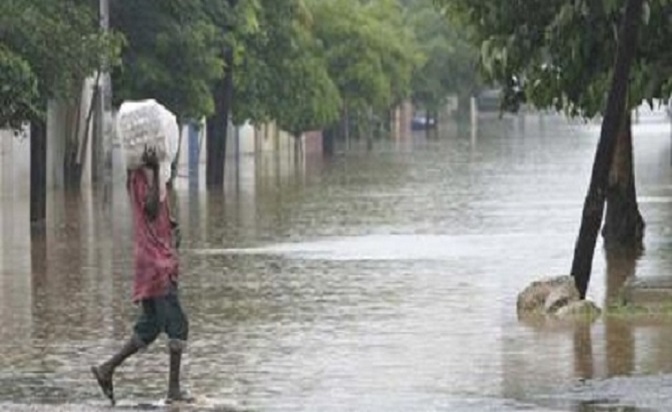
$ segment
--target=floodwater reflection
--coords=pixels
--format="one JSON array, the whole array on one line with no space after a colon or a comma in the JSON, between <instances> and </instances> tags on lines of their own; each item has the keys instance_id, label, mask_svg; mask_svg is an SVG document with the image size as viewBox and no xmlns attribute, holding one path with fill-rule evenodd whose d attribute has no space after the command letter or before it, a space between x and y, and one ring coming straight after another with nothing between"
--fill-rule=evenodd
<instances>
[{"instance_id":1,"label":"floodwater reflection","mask_svg":"<svg viewBox=\"0 0 672 412\"><path fill-rule=\"evenodd\" d=\"M274 411L521 410L548 408L598 411L600 399L630 399L626 406L643 402L630 378L672 373L671 322L666 319L605 318L591 325L535 326L518 323L515 312L515 296L527 283L542 276L567 273L598 131L594 126L571 123L553 116L516 118L480 124L476 140L468 130L428 139L424 136L400 142L351 143L351 149L330 159L309 158L302 162L278 158L240 159L222 193L207 193L180 179L174 203L183 226L182 289L193 332L185 370L193 392L213 399L235 401L249 409ZM129 303L132 268L130 213L123 183L104 200L102 194L86 191L78 195L57 193L50 195L48 227L41 233L28 231L26 207L20 198L2 198L0 288L0 405L72 403L94 407L103 403L87 367L112 351L128 333L136 309ZM607 305L628 276L656 276L672 270L670 234L672 188L668 132L653 133L647 124L646 144L634 144L642 212L647 222L646 253L638 260L596 253L590 297ZM117 397L131 403L163 396L168 360L161 340L146 353L131 359L118 373ZM612 382L622 396L597 383Z\"/></svg>"}]
</instances>

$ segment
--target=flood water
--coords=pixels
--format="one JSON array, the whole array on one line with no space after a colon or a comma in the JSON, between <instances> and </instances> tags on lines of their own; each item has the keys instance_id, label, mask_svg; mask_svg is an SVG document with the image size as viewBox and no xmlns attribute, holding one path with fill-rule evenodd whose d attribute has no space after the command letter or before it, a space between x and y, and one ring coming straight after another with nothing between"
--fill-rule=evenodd
<instances>
[{"instance_id":1,"label":"flood water","mask_svg":"<svg viewBox=\"0 0 672 412\"><path fill-rule=\"evenodd\" d=\"M530 282L543 276L568 273L600 125L587 125L552 116L528 115L525 119L483 120L476 135L453 127L437 138L418 134L407 140L378 142L370 149L356 143L330 159L310 158L298 163L275 157L241 160L237 172L227 171L230 180L223 195L191 188L183 177L176 195L184 239L181 254L182 298L191 322L191 339L186 368L187 383L194 394L255 411L362 411L607 410L618 406L641 410L672 410L672 320L611 318L588 325L543 326L519 323L515 311L516 294ZM132 276L131 232L128 199L122 184L111 193L50 194L48 228L31 234L27 227L29 203L20 194L2 195L0 219L0 409L22 408L92 410L106 405L89 371L90 365L106 359L127 337L137 310L129 301ZM622 258L606 261L599 243L588 296L603 307L628 276L672 276L672 178L669 125L656 113L635 124L635 164L641 211L647 223L646 252L637 263ZM122 406L161 399L168 379L165 339L160 339L149 351L130 359L116 374L115 387Z\"/></svg>"}]
</instances>

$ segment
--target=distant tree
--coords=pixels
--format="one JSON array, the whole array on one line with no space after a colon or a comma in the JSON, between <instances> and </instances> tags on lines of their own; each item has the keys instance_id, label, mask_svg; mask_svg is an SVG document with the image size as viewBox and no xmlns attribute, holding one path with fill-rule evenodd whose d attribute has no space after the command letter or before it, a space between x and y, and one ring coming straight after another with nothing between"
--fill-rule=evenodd
<instances>
[{"instance_id":1,"label":"distant tree","mask_svg":"<svg viewBox=\"0 0 672 412\"><path fill-rule=\"evenodd\" d=\"M278 126L298 137L305 131L323 128L337 119L340 106L340 95L327 71L326 62L313 35L314 26L313 17L302 0L291 0L280 2L273 0L262 0L258 16L259 29L240 39L244 49L235 78L235 93L245 97L234 101L234 121L238 123L247 120L257 123L276 121Z\"/></svg>"},{"instance_id":2,"label":"distant tree","mask_svg":"<svg viewBox=\"0 0 672 412\"><path fill-rule=\"evenodd\" d=\"M365 120L361 123L371 123L374 113L383 113L404 99L410 96L412 75L422 61L422 55L411 27L406 26L402 5L396 0L380 0L367 2L356 0L311 0L306 2L314 20L314 33L326 59L328 73L338 89L342 101L341 114L344 131L348 133L351 117L355 116Z\"/></svg>"},{"instance_id":3,"label":"distant tree","mask_svg":"<svg viewBox=\"0 0 672 412\"><path fill-rule=\"evenodd\" d=\"M415 32L421 50L425 57L425 61L413 75L412 88L412 97L415 105L425 109L431 113L435 113L448 102L449 95L458 95L460 102L460 107L469 107L465 103L476 91L479 85L479 79L477 67L479 55L478 48L469 42L468 36L463 26L455 24L438 13L430 0L406 0L408 19Z\"/></svg>"}]
</instances>

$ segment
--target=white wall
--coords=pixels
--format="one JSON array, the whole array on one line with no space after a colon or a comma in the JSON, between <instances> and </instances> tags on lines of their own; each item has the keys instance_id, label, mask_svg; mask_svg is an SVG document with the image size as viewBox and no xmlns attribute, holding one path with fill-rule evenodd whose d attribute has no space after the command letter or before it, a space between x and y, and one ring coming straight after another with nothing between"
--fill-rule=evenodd
<instances>
[{"instance_id":1,"label":"white wall","mask_svg":"<svg viewBox=\"0 0 672 412\"><path fill-rule=\"evenodd\" d=\"M254 128L251 124L246 122L245 124L238 128L238 137L239 151L241 155L253 155L255 152L255 132Z\"/></svg>"},{"instance_id":2,"label":"white wall","mask_svg":"<svg viewBox=\"0 0 672 412\"><path fill-rule=\"evenodd\" d=\"M53 100L48 103L47 120L47 189L59 189L64 187L64 162L66 135L69 129L73 131L77 129L77 125L68 125L68 113L76 110L76 105L69 105ZM80 142L84 142L86 130L86 122L92 102L93 90L95 86L95 79L87 78L82 86L78 120L78 138ZM94 133L93 121L88 130L88 143L85 150L81 181L82 188L91 184L91 159Z\"/></svg>"},{"instance_id":3,"label":"white wall","mask_svg":"<svg viewBox=\"0 0 672 412\"><path fill-rule=\"evenodd\" d=\"M0 199L6 198L25 197L29 195L30 179L30 147L29 134L27 129L18 137L14 137L14 133L9 130L0 130Z\"/></svg>"},{"instance_id":4,"label":"white wall","mask_svg":"<svg viewBox=\"0 0 672 412\"><path fill-rule=\"evenodd\" d=\"M28 131L18 139L10 130L0 130L0 324L11 326L8 330L27 332L26 336L11 336L16 339L27 338L30 330L31 314L31 262L24 252L30 250L29 213L30 159L30 144ZM11 328L12 321L14 325L21 324L26 328ZM0 341L3 341L3 328L0 328Z\"/></svg>"}]
</instances>

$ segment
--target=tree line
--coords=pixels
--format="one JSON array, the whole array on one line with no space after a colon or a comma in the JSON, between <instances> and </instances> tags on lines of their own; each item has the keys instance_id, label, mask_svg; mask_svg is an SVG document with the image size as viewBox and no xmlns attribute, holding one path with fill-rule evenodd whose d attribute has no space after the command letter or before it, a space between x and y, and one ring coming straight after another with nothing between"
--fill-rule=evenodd
<instances>
[{"instance_id":1,"label":"tree line","mask_svg":"<svg viewBox=\"0 0 672 412\"><path fill-rule=\"evenodd\" d=\"M411 98L417 105L435 113L451 94L467 95L476 84L475 67L478 54L459 29L438 13L430 0L116 0L110 2L109 32L99 29L99 0L2 0L0 10L0 126L16 128L30 121L35 149L35 168L42 164L47 104L52 99L67 101L76 97L85 78L97 72L111 72L114 106L128 99L154 98L174 112L182 123L207 119L207 186L222 187L228 122L240 124L246 121L257 124L271 121L295 136L316 129L369 133L373 124L383 125L392 108Z\"/></svg>"}]
</instances>

